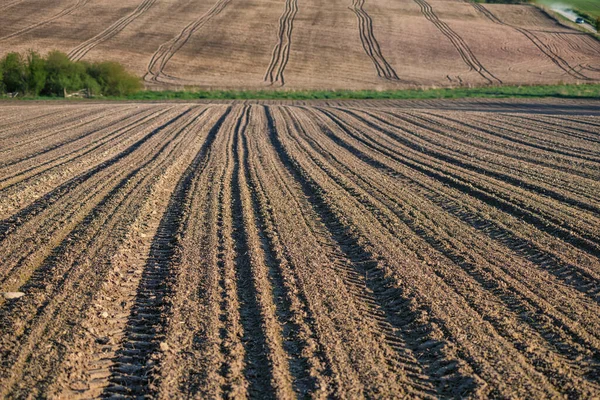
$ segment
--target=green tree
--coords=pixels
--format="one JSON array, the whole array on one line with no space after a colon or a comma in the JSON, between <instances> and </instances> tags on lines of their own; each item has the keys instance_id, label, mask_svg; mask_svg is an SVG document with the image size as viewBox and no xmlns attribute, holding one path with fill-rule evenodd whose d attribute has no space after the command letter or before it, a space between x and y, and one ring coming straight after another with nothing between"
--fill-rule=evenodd
<instances>
[{"instance_id":1,"label":"green tree","mask_svg":"<svg viewBox=\"0 0 600 400\"><path fill-rule=\"evenodd\" d=\"M47 73L45 60L36 52L30 50L27 55L27 91L28 93L36 96L40 94L46 85Z\"/></svg>"},{"instance_id":2,"label":"green tree","mask_svg":"<svg viewBox=\"0 0 600 400\"><path fill-rule=\"evenodd\" d=\"M141 81L138 77L127 72L121 64L114 62L104 62L90 65L88 71L91 77L95 79L100 86L103 93L107 95L118 96L127 95L139 91L142 87Z\"/></svg>"},{"instance_id":3,"label":"green tree","mask_svg":"<svg viewBox=\"0 0 600 400\"><path fill-rule=\"evenodd\" d=\"M52 51L47 56L45 64L47 74L46 83L42 93L49 95L62 95L65 90L70 91L75 91L83 89L86 78L86 72L85 67L82 63L72 62L65 53L57 51Z\"/></svg>"},{"instance_id":4,"label":"green tree","mask_svg":"<svg viewBox=\"0 0 600 400\"><path fill-rule=\"evenodd\" d=\"M2 80L5 91L11 93L18 92L22 93L25 92L26 86L26 65L23 59L19 53L13 53L8 53L0 62L0 68L3 72Z\"/></svg>"}]
</instances>

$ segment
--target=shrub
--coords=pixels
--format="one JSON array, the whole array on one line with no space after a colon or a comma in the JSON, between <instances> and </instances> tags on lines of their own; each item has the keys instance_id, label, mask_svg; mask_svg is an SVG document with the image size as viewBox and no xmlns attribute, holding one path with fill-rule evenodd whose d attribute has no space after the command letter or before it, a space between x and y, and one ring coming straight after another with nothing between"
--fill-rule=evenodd
<instances>
[{"instance_id":1,"label":"shrub","mask_svg":"<svg viewBox=\"0 0 600 400\"><path fill-rule=\"evenodd\" d=\"M0 63L0 68L3 72L3 87L5 91L10 93L17 92L25 92L26 88L26 64L20 54L16 53L8 53L2 60Z\"/></svg>"},{"instance_id":2,"label":"shrub","mask_svg":"<svg viewBox=\"0 0 600 400\"><path fill-rule=\"evenodd\" d=\"M103 62L101 63L89 65L89 70L90 76L96 80L100 86L103 93L114 96L122 96L131 94L139 91L142 87L140 80L135 76L127 72L121 64L114 62Z\"/></svg>"},{"instance_id":3,"label":"shrub","mask_svg":"<svg viewBox=\"0 0 600 400\"><path fill-rule=\"evenodd\" d=\"M29 51L27 55L27 92L36 96L40 94L46 85L47 73L45 60L37 53L33 51Z\"/></svg>"},{"instance_id":4,"label":"shrub","mask_svg":"<svg viewBox=\"0 0 600 400\"><path fill-rule=\"evenodd\" d=\"M66 92L73 92L87 89L89 93L116 96L120 96L132 94L140 90L142 86L139 78L127 72L123 66L115 62L88 63L71 61L66 54L58 51L51 51L45 58L33 51L28 51L25 58L17 53L10 53L0 60L0 92L18 92L36 96L41 94L49 96L62 96Z\"/></svg>"}]
</instances>

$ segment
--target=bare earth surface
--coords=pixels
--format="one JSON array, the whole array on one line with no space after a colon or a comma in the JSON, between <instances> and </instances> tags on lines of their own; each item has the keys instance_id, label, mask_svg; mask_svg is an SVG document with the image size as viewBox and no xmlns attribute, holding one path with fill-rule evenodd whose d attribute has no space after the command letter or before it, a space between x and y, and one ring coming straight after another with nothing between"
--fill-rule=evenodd
<instances>
[{"instance_id":1,"label":"bare earth surface","mask_svg":"<svg viewBox=\"0 0 600 400\"><path fill-rule=\"evenodd\" d=\"M483 5L464 0L344 0L316 1L278 0L59 0L48 2L37 0L4 0L0 5L0 56L10 51L36 50L44 53L53 49L64 51L74 60L117 60L144 79L149 88L176 88L188 85L211 89L395 89L421 87L453 87L474 85L583 83L600 81L600 41L589 35L563 26L533 6L509 5Z\"/></svg>"},{"instance_id":2,"label":"bare earth surface","mask_svg":"<svg viewBox=\"0 0 600 400\"><path fill-rule=\"evenodd\" d=\"M441 397L504 398L597 398L600 394L600 105L597 101L467 100L463 101L108 103L3 103L0 112L0 292L23 292L22 298L0 300L0 398L89 398L93 397L160 398L437 398Z\"/></svg>"}]
</instances>

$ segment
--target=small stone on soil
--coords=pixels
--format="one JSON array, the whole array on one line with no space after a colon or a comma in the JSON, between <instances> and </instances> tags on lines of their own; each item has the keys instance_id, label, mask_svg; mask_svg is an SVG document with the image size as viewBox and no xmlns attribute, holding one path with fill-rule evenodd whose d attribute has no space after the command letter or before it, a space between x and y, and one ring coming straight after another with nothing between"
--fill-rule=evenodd
<instances>
[{"instance_id":1,"label":"small stone on soil","mask_svg":"<svg viewBox=\"0 0 600 400\"><path fill-rule=\"evenodd\" d=\"M4 294L3 292L3 297L8 300L17 299L25 295L25 293L21 292L5 292Z\"/></svg>"}]
</instances>

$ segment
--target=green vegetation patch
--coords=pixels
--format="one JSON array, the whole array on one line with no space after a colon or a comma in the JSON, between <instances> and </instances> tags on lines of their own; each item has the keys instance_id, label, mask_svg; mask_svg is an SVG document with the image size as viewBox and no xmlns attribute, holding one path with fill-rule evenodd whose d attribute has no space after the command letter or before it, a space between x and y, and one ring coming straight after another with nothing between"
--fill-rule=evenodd
<instances>
[{"instance_id":1,"label":"green vegetation patch","mask_svg":"<svg viewBox=\"0 0 600 400\"><path fill-rule=\"evenodd\" d=\"M66 54L54 50L44 57L33 51L29 51L24 55L17 53L9 53L0 60L0 95L15 97L22 97L55 96L66 97L68 93L77 93L83 91L86 96L100 95L109 96L124 96L139 91L142 87L140 79L126 71L123 66L115 62L107 62L91 63L83 61L71 61Z\"/></svg>"},{"instance_id":2,"label":"green vegetation patch","mask_svg":"<svg viewBox=\"0 0 600 400\"><path fill-rule=\"evenodd\" d=\"M582 14L586 14L592 19L600 18L600 0L536 0L536 2L552 9L558 7L571 9Z\"/></svg>"},{"instance_id":3,"label":"green vegetation patch","mask_svg":"<svg viewBox=\"0 0 600 400\"><path fill-rule=\"evenodd\" d=\"M247 99L282 100L322 100L333 99L337 100L352 99L431 99L479 97L484 98L534 98L551 97L574 98L593 98L600 99L600 84L588 84L582 85L562 84L560 85L483 87L475 88L453 88L377 91L372 90L352 91L347 90L329 91L195 91L142 91L121 98L129 100L194 100L198 99L229 100Z\"/></svg>"}]
</instances>

